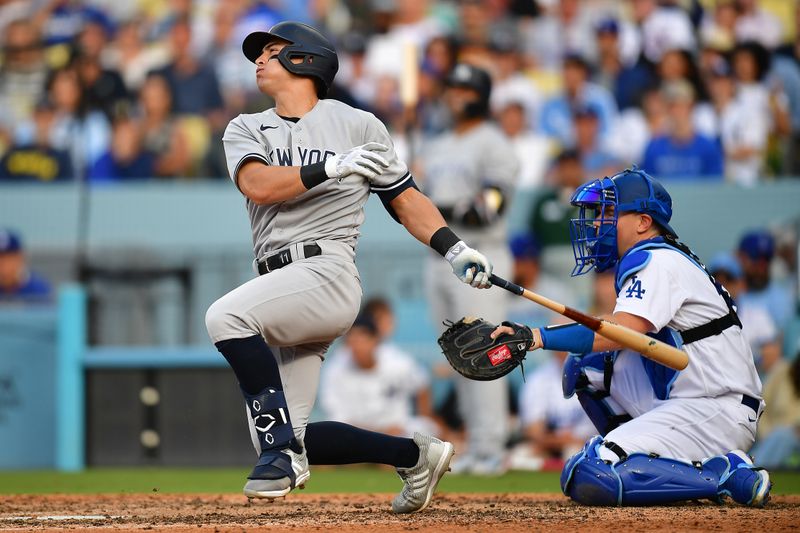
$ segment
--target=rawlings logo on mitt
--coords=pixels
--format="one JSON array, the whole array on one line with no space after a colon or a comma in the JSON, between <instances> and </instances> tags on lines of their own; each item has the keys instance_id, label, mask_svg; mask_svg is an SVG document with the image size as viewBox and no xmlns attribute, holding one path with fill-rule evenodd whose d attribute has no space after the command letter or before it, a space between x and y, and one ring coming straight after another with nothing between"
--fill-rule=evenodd
<instances>
[{"instance_id":1,"label":"rawlings logo on mitt","mask_svg":"<svg viewBox=\"0 0 800 533\"><path fill-rule=\"evenodd\" d=\"M514 330L514 334L503 334L492 340L490 334L498 327L480 318L465 317L454 323L445 323L449 328L439 337L438 342L449 363L457 372L470 379L484 381L497 379L507 374L520 365L533 341L533 337L530 327L506 321L501 324Z\"/></svg>"}]
</instances>

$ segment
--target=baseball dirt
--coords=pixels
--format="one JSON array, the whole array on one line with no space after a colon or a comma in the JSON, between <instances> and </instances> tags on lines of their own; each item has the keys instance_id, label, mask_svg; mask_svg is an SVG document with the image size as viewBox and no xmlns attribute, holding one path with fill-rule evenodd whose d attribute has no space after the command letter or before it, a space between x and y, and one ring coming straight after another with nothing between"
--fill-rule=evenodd
<instances>
[{"instance_id":1,"label":"baseball dirt","mask_svg":"<svg viewBox=\"0 0 800 533\"><path fill-rule=\"evenodd\" d=\"M292 494L288 498L270 503L263 501L248 502L242 495L180 495L155 493L150 494L92 495L29 495L4 497L0 505L0 531L56 531L86 529L93 531L162 530L171 532L314 531L380 531L384 533L415 531L448 532L465 531L501 533L515 531L613 531L619 533L648 529L654 531L796 531L800 520L800 495L775 497L765 509L753 509L730 504L693 503L681 505L644 508L593 508L579 506L556 494L440 494L428 509L416 515L398 516L389 512L391 494Z\"/></svg>"}]
</instances>

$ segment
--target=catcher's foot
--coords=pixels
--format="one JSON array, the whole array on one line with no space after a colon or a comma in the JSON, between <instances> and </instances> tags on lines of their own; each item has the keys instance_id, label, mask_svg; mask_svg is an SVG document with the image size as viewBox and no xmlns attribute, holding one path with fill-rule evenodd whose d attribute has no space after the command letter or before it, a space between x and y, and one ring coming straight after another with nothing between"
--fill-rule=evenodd
<instances>
[{"instance_id":1,"label":"catcher's foot","mask_svg":"<svg viewBox=\"0 0 800 533\"><path fill-rule=\"evenodd\" d=\"M455 452L452 443L442 441L433 437L415 433L413 439L419 448L419 459L415 466L408 468L397 468L397 472L404 483L403 490L392 500L392 512L397 513L413 513L421 511L429 505L439 481L447 471L451 460Z\"/></svg>"},{"instance_id":2,"label":"catcher's foot","mask_svg":"<svg viewBox=\"0 0 800 533\"><path fill-rule=\"evenodd\" d=\"M729 469L720 480L719 491L720 495L728 495L736 502L745 505L755 507L763 507L768 501L771 488L771 483L768 471L762 468L756 467L750 457L744 452L740 450L735 450L725 455L729 462Z\"/></svg>"},{"instance_id":3,"label":"catcher's foot","mask_svg":"<svg viewBox=\"0 0 800 533\"><path fill-rule=\"evenodd\" d=\"M262 453L257 464L249 476L243 490L245 496L249 498L262 498L273 499L285 496L296 487L303 488L310 477L310 473L305 448L299 454L291 449L280 451L267 451Z\"/></svg>"}]
</instances>

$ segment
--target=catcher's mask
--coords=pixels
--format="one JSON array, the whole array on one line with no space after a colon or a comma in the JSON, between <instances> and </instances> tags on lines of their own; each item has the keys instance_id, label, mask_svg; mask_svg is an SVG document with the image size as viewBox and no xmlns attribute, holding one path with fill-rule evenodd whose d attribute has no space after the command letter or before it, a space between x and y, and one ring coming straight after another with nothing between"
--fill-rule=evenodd
<instances>
[{"instance_id":1,"label":"catcher's mask","mask_svg":"<svg viewBox=\"0 0 800 533\"><path fill-rule=\"evenodd\" d=\"M593 269L602 273L614 266L619 258L617 243L617 221L620 213L635 212L649 214L666 234L677 235L669 224L672 214L672 204L671 197L661 184L643 171L634 168L625 170L609 178L596 179L579 187L571 198L571 203L579 208L578 217L571 220L570 233L576 264L571 276L581 275Z\"/></svg>"}]
</instances>

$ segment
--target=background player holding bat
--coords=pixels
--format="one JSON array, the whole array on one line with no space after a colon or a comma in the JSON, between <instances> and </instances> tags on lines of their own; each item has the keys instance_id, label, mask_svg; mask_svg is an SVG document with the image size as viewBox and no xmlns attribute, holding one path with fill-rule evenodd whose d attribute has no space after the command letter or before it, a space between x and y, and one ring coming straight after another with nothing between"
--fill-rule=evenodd
<instances>
[{"instance_id":1,"label":"background player holding bat","mask_svg":"<svg viewBox=\"0 0 800 533\"><path fill-rule=\"evenodd\" d=\"M492 344L486 352L493 368L519 358L518 348L562 350L573 354L564 365L563 382L565 397L576 393L600 433L567 462L561 477L562 492L578 502L591 505L642 505L727 496L744 505L761 506L767 501L771 485L767 471L755 467L745 452L754 442L758 417L764 409L760 382L732 300L725 289L717 284L694 254L678 240L670 224L672 212L671 198L665 189L647 174L635 168L579 187L571 201L580 208L579 218L571 220L571 233L576 259L574 275L616 268L617 303L610 320L642 333L647 333L687 351L690 364L679 372L632 352L577 323L531 330L525 326L507 323L484 336L477 336ZM456 344L464 346L465 326ZM510 349L501 355L501 347Z\"/></svg>"}]
</instances>

